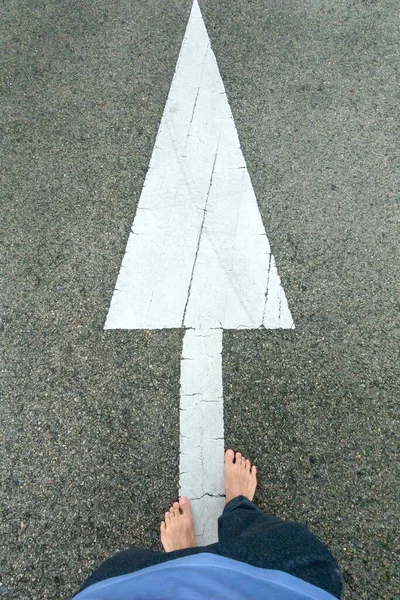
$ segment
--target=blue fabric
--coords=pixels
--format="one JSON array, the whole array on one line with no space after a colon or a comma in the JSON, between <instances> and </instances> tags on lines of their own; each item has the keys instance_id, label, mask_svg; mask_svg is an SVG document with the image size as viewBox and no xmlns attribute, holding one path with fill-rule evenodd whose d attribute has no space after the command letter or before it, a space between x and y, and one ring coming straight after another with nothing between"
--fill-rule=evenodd
<instances>
[{"instance_id":1,"label":"blue fabric","mask_svg":"<svg viewBox=\"0 0 400 600\"><path fill-rule=\"evenodd\" d=\"M74 600L206 600L214 599L247 600L331 600L336 598L324 590L279 570L263 569L221 556L208 553L200 553L176 559L124 575L107 579L91 585L75 596Z\"/></svg>"}]
</instances>

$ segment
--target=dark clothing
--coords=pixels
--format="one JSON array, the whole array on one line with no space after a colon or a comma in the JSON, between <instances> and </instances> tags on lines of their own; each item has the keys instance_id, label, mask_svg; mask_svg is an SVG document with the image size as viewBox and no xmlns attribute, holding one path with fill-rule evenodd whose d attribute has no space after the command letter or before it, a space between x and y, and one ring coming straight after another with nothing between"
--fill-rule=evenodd
<instances>
[{"instance_id":1,"label":"dark clothing","mask_svg":"<svg viewBox=\"0 0 400 600\"><path fill-rule=\"evenodd\" d=\"M336 561L325 545L303 525L277 518L265 513L242 495L230 501L226 506L218 522L219 541L211 545L179 550L167 553L137 548L132 548L121 552L103 562L98 568L82 585L81 590L97 582L116 576L125 574L181 557L203 552L216 554L262 568L283 571L325 590L340 599L342 591L342 577Z\"/></svg>"}]
</instances>

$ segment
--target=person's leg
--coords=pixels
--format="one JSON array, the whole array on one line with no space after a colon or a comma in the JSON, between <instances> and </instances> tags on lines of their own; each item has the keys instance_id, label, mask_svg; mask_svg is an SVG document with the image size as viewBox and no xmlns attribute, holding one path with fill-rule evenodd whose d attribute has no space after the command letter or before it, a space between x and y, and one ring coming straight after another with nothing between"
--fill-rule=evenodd
<instances>
[{"instance_id":1,"label":"person's leg","mask_svg":"<svg viewBox=\"0 0 400 600\"><path fill-rule=\"evenodd\" d=\"M307 527L299 523L283 521L264 513L246 529L241 531L238 535L230 537L225 535L218 543L208 547L207 552L211 552L264 569L270 569L283 571L308 582L327 591L337 597L341 597L343 583L339 568L332 554Z\"/></svg>"},{"instance_id":2,"label":"person's leg","mask_svg":"<svg viewBox=\"0 0 400 600\"><path fill-rule=\"evenodd\" d=\"M257 528L263 527L263 529L275 526L277 523L281 523L282 519L275 517L264 512L243 495L234 498L227 503L222 514L218 520L218 535L220 543L241 535L244 536L251 534L254 530L253 525L257 525Z\"/></svg>"},{"instance_id":3,"label":"person's leg","mask_svg":"<svg viewBox=\"0 0 400 600\"><path fill-rule=\"evenodd\" d=\"M238 453L228 450L225 455L225 479L227 502L223 513L219 519L219 542L210 546L205 550L262 568L280 570L309 582L340 598L342 589L342 578L336 561L326 546L320 542L316 536L304 526L299 523L289 522L265 513L252 503L256 486L256 469Z\"/></svg>"},{"instance_id":4,"label":"person's leg","mask_svg":"<svg viewBox=\"0 0 400 600\"><path fill-rule=\"evenodd\" d=\"M267 514L254 505L252 501L254 496L257 484L257 470L255 466L251 466L250 461L245 459L239 452L235 453L231 450L227 450L225 454L225 462L224 473L226 497L226 504L223 512L218 521L218 525L219 541L225 541L239 535L247 535L255 529L253 527L256 523L258 528L262 525L263 529L272 527L283 520Z\"/></svg>"}]
</instances>

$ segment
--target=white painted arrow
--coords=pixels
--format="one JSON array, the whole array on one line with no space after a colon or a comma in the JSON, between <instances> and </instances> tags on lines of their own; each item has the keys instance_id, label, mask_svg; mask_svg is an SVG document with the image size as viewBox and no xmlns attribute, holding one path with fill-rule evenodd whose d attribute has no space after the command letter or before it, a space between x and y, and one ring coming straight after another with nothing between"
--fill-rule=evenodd
<instances>
[{"instance_id":1,"label":"white painted arrow","mask_svg":"<svg viewBox=\"0 0 400 600\"><path fill-rule=\"evenodd\" d=\"M217 518L222 511L224 502L223 461L224 446L222 368L222 329L267 328L294 328L293 322L266 235L223 84L197 1L194 2L145 181L104 329L148 329L185 328L181 366L180 423L180 495L187 495L192 501L198 545L217 541Z\"/></svg>"}]
</instances>

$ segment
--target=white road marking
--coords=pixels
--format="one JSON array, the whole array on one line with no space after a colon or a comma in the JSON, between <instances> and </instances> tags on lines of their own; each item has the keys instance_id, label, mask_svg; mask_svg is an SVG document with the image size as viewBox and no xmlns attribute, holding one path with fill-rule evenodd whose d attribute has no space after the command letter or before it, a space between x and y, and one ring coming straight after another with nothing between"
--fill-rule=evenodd
<instances>
[{"instance_id":1,"label":"white road marking","mask_svg":"<svg viewBox=\"0 0 400 600\"><path fill-rule=\"evenodd\" d=\"M218 540L217 518L222 512L225 500L224 495L223 461L224 449L223 400L222 377L222 328L205 330L187 329L184 336L181 366L180 435L180 496L189 495L195 520L195 529L197 545L204 545Z\"/></svg>"},{"instance_id":2,"label":"white road marking","mask_svg":"<svg viewBox=\"0 0 400 600\"><path fill-rule=\"evenodd\" d=\"M223 506L223 411L221 358L223 329L264 328L294 328L292 318L269 245L225 91L197 0L193 6L147 174L104 329L144 329L185 328L181 369L181 418L180 493L192 499L198 545L216 542L216 519Z\"/></svg>"}]
</instances>

